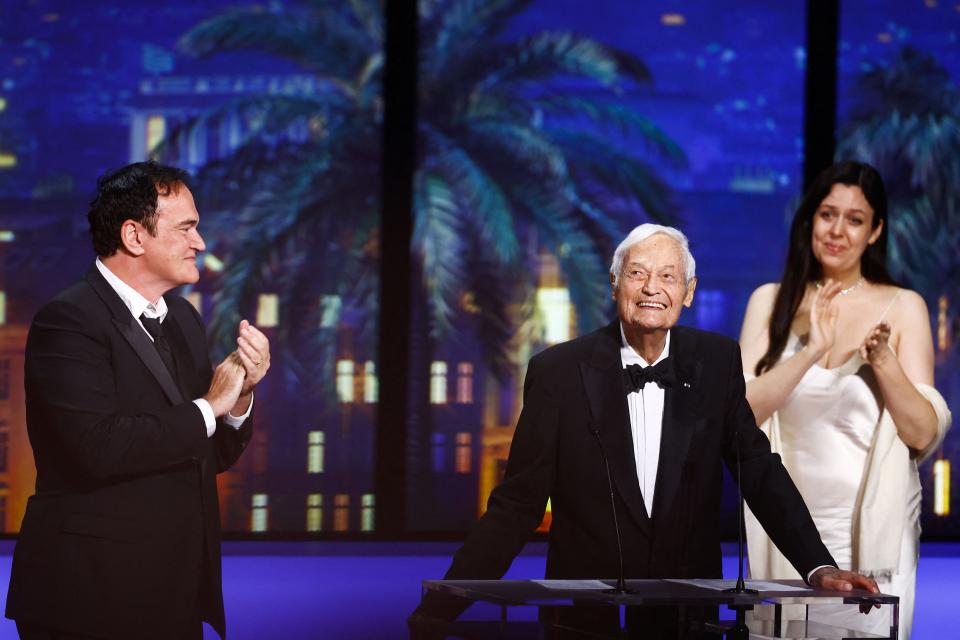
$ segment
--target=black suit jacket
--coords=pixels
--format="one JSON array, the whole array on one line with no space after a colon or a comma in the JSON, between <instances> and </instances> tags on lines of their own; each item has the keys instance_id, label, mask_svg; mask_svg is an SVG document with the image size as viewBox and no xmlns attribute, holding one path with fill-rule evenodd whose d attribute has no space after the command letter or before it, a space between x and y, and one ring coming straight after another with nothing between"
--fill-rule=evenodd
<instances>
[{"instance_id":1,"label":"black suit jacket","mask_svg":"<svg viewBox=\"0 0 960 640\"><path fill-rule=\"evenodd\" d=\"M206 393L212 374L202 322L195 310L181 297L165 296L169 311L163 325L176 361L179 381L168 372L152 342L117 295L94 266L84 278L41 309L33 321L27 341L25 367L27 426L37 468L36 493L29 500L14 555L6 615L12 619L85 635L114 638L170 638L199 614L225 636L220 567L220 529L215 475L235 463L251 435L251 419L238 430L220 422L213 438L208 438L200 409L191 401Z\"/></svg>"},{"instance_id":2,"label":"black suit jacket","mask_svg":"<svg viewBox=\"0 0 960 640\"><path fill-rule=\"evenodd\" d=\"M737 438L742 456L742 489L747 501L780 549L802 575L820 565L835 564L820 538L803 500L764 435L758 428L746 399L739 347L735 342L721 336L683 327L672 328L670 354L679 383L666 390L662 437L652 515L648 518L638 484L621 362L619 322L598 331L546 350L530 360L524 390L524 406L516 429L503 482L491 493L487 510L456 555L446 577L450 579L500 578L541 520L547 499L551 498L552 516L546 572L548 578L616 578L618 571L617 546L601 443L610 465L622 538L626 578L721 577L719 526L723 463L734 469Z\"/></svg>"}]
</instances>

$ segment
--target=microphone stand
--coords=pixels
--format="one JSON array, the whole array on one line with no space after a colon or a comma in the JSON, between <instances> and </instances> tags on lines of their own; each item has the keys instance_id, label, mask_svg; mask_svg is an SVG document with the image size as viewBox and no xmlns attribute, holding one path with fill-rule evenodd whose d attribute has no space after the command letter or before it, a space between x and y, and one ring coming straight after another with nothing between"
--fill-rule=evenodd
<instances>
[{"instance_id":1,"label":"microphone stand","mask_svg":"<svg viewBox=\"0 0 960 640\"><path fill-rule=\"evenodd\" d=\"M735 587L723 590L724 593L739 595L748 595L759 594L758 590L746 587L744 579L744 524L743 507L744 501L741 483L741 455L739 437L739 428L735 431L736 459L736 478L738 494L738 577ZM745 622L745 611L754 607L750 605L739 605L735 604L729 607L736 611L736 622L725 634L726 640L746 640L749 636L749 630Z\"/></svg>"},{"instance_id":2,"label":"microphone stand","mask_svg":"<svg viewBox=\"0 0 960 640\"><path fill-rule=\"evenodd\" d=\"M630 594L635 592L626 588L623 564L623 556L620 529L618 523L612 479L608 459L604 451L598 428L591 431L597 440L600 452L604 462L610 497L617 544L619 569L616 586L614 588L603 590L604 593L617 595Z\"/></svg>"}]
</instances>

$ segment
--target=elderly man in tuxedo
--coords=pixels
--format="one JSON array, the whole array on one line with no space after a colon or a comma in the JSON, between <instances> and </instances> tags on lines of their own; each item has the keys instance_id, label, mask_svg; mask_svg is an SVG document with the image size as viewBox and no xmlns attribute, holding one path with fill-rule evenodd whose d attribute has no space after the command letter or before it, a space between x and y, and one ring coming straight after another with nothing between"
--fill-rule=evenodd
<instances>
[{"instance_id":1,"label":"elderly man in tuxedo","mask_svg":"<svg viewBox=\"0 0 960 640\"><path fill-rule=\"evenodd\" d=\"M877 588L871 579L837 569L793 483L757 425L746 399L738 343L718 335L675 325L683 308L691 305L696 287L695 264L685 236L676 229L646 223L634 229L616 249L609 276L618 316L611 324L587 335L547 349L530 360L524 387L524 406L517 425L503 482L491 493L487 510L454 557L447 579L491 579L501 577L542 518L549 497L553 508L545 576L560 579L611 578L618 574L618 546L604 457L609 461L626 578L714 578L722 576L719 531L722 465L732 468L738 447L742 458L741 490L773 540L810 584L827 589ZM431 592L409 619L415 633L458 615L467 604L456 598ZM616 626L618 619L607 610L569 611L561 608L548 614L555 622L597 630ZM676 636L676 614L640 611L634 612L634 626L642 627L647 638Z\"/></svg>"},{"instance_id":2,"label":"elderly man in tuxedo","mask_svg":"<svg viewBox=\"0 0 960 640\"><path fill-rule=\"evenodd\" d=\"M21 638L33 640L73 640L90 638L201 639L203 620L225 635L220 562L220 529L215 475L235 463L251 437L253 390L270 366L268 338L246 321L240 322L236 350L213 370L208 356L204 327L196 310L182 297L167 294L173 287L198 282L197 256L206 247L198 230L199 215L182 170L150 163L136 163L101 178L88 215L96 260L84 277L37 312L27 339L25 366L27 427L37 469L36 491L29 501L14 555L6 615L16 620Z\"/></svg>"}]
</instances>

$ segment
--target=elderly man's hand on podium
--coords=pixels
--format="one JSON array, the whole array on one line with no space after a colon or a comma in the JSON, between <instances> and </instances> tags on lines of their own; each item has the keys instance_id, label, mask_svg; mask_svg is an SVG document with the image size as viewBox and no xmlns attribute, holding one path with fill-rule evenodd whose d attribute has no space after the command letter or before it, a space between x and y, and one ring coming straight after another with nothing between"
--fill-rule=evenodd
<instances>
[{"instance_id":1,"label":"elderly man's hand on podium","mask_svg":"<svg viewBox=\"0 0 960 640\"><path fill-rule=\"evenodd\" d=\"M865 589L873 593L879 593L879 588L873 579L858 573L841 570L835 567L823 567L814 572L810 579L811 586L821 589L839 591L851 591L855 588ZM879 604L872 604L864 603L859 606L861 612L867 614L873 608L880 608Z\"/></svg>"}]
</instances>

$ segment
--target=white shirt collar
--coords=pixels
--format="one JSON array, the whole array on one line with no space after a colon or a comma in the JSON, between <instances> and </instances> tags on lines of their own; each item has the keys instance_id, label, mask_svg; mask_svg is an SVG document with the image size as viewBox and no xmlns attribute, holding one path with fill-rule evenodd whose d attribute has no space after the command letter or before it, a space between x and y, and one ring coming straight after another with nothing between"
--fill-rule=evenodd
<instances>
[{"instance_id":1,"label":"white shirt collar","mask_svg":"<svg viewBox=\"0 0 960 640\"><path fill-rule=\"evenodd\" d=\"M631 364L639 364L644 367L655 365L669 356L671 331L667 331L664 347L659 357L652 363L647 363L628 342L625 335L622 322L620 322L621 348L620 353L623 368Z\"/></svg>"},{"instance_id":2,"label":"white shirt collar","mask_svg":"<svg viewBox=\"0 0 960 640\"><path fill-rule=\"evenodd\" d=\"M150 318L156 318L162 322L167 314L167 305L162 295L155 304L151 302L107 268L98 257L95 262L96 267L111 287L119 296L134 318L138 319L143 314Z\"/></svg>"}]
</instances>

